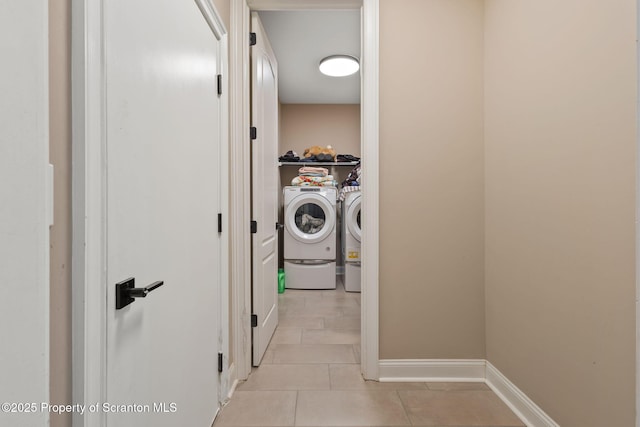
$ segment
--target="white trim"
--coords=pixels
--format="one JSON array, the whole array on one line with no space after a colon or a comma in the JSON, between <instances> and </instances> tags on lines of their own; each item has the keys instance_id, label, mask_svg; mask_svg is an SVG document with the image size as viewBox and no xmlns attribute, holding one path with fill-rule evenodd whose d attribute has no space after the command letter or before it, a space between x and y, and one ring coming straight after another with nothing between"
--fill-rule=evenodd
<instances>
[{"instance_id":1,"label":"white trim","mask_svg":"<svg viewBox=\"0 0 640 427\"><path fill-rule=\"evenodd\" d=\"M221 399L221 403L215 418L214 417L214 422L211 427L215 427L215 422L217 418L220 414L225 406L230 403L231 398L235 392L238 385L239 385L239 381L236 376L236 366L233 362L229 367L229 377L232 379L230 383L231 385L228 389L224 396L224 399Z\"/></svg>"},{"instance_id":2,"label":"white trim","mask_svg":"<svg viewBox=\"0 0 640 427\"><path fill-rule=\"evenodd\" d=\"M236 389L239 384L239 382L236 376L236 366L233 362L228 369L228 373L230 380L231 378L230 384L231 384L224 395L222 395L220 401L220 405L217 412L213 423L210 427L215 427L215 422L217 418L220 414L225 406L230 403L230 401Z\"/></svg>"},{"instance_id":3,"label":"white trim","mask_svg":"<svg viewBox=\"0 0 640 427\"><path fill-rule=\"evenodd\" d=\"M361 305L361 370L364 378L374 380L379 378L378 366L379 352L379 181L379 0L364 0L362 12L362 83L362 99L361 103L362 119L361 151L362 155L362 179L366 184L362 189L362 237L361 246L363 262L361 272Z\"/></svg>"},{"instance_id":4,"label":"white trim","mask_svg":"<svg viewBox=\"0 0 640 427\"><path fill-rule=\"evenodd\" d=\"M231 0L231 15L230 82L231 86L230 109L230 140L231 150L230 154L231 190L231 277L233 339L234 345L234 362L238 379L247 379L251 371L251 329L250 325L251 303L251 273L250 194L249 95L249 9L245 0Z\"/></svg>"},{"instance_id":5,"label":"white trim","mask_svg":"<svg viewBox=\"0 0 640 427\"><path fill-rule=\"evenodd\" d=\"M222 131L221 158L222 158L220 175L223 179L220 188L220 197L222 218L221 253L220 265L221 265L219 314L220 336L219 347L223 354L223 371L220 377L219 388L219 398L222 404L223 398L229 388L229 384L233 382L235 373L231 368L229 357L231 351L230 344L230 254L231 247L230 242L231 231L230 226L230 188L231 176L229 172L229 126L222 125ZM228 37L225 33L222 40L222 72L223 78L221 103L223 107L221 123L229 124L229 91L228 78L229 74L228 59Z\"/></svg>"},{"instance_id":6,"label":"white trim","mask_svg":"<svg viewBox=\"0 0 640 427\"><path fill-rule=\"evenodd\" d=\"M484 382L486 361L482 360L409 359L389 359L387 360L380 360L379 368L380 376L380 382Z\"/></svg>"},{"instance_id":7,"label":"white trim","mask_svg":"<svg viewBox=\"0 0 640 427\"><path fill-rule=\"evenodd\" d=\"M229 366L230 344L229 340L230 330L229 302L230 298L230 237L231 233L230 224L230 184L232 180L229 169L230 148L229 129L229 64L228 58L229 50L228 32L212 0L195 0L215 36L220 42L220 68L219 72L222 76L222 93L220 97L220 121L223 125L220 129L219 136L221 141L219 154L221 159L220 166L220 210L222 214L222 231L220 245L220 262L221 268L220 275L219 304L219 323L220 327L218 343L219 348L223 355L223 370L219 377L219 392L218 396L221 406L227 399L228 390L232 387L235 380L235 365Z\"/></svg>"},{"instance_id":8,"label":"white trim","mask_svg":"<svg viewBox=\"0 0 640 427\"><path fill-rule=\"evenodd\" d=\"M232 31L230 56L231 70L231 155L232 233L231 279L234 311L232 315L234 351L238 380L245 380L251 371L251 334L250 319L251 307L250 288L250 244L251 238L248 225L250 221L249 154L249 49L248 42L250 5L252 10L309 10L363 9L362 31L363 36L362 69L362 133L363 173L368 186L363 191L363 216L368 232L363 235L362 250L367 261L363 270L362 312L361 370L366 379L378 379L379 337L378 270L379 248L378 232L379 228L379 203L378 104L379 70L378 66L379 32L379 0L231 0L231 25Z\"/></svg>"},{"instance_id":9,"label":"white trim","mask_svg":"<svg viewBox=\"0 0 640 427\"><path fill-rule=\"evenodd\" d=\"M105 77L104 70L105 62L103 1L82 0L72 2L72 95L73 138L72 195L73 236L72 249L73 264L72 271L72 336L74 344L72 351L72 400L77 403L106 402L106 306L104 297L107 287L106 275L107 269L105 242L106 238L106 190ZM223 74L228 68L226 30L211 0L195 0L217 39L221 41L221 53ZM222 238L221 281L221 308L223 308L220 339L223 343L222 349L228 348L228 287L222 285L228 283L228 261L227 256L229 238L228 233ZM105 425L105 415L102 411L81 413L73 413L73 427L96 427ZM221 208L228 221L229 203L228 186L223 184L221 188ZM223 88L221 107L221 123L228 124L228 96ZM227 162L222 158L221 176L229 176ZM226 126L222 126L221 133L222 141L229 141ZM228 157L228 145L222 144L220 154Z\"/></svg>"},{"instance_id":10,"label":"white trim","mask_svg":"<svg viewBox=\"0 0 640 427\"><path fill-rule=\"evenodd\" d=\"M74 343L72 353L73 402L105 402L106 390L104 380L106 369L106 330L104 323L106 316L106 306L103 302L106 285L106 263L103 245L105 234L106 204L104 157L104 93L103 12L101 2L86 0L72 3L72 115L73 119L72 214L73 218L72 265L72 305L73 309L72 338ZM79 427L99 426L104 424L104 413L87 411L83 414L75 412L73 416L73 425Z\"/></svg>"},{"instance_id":11,"label":"white trim","mask_svg":"<svg viewBox=\"0 0 640 427\"><path fill-rule=\"evenodd\" d=\"M239 383L236 373L236 364L232 363L228 368L229 386L225 391L225 392L221 397L221 408L227 405L235 391Z\"/></svg>"},{"instance_id":12,"label":"white trim","mask_svg":"<svg viewBox=\"0 0 640 427\"><path fill-rule=\"evenodd\" d=\"M48 163L46 168L45 181L46 181L45 186L45 194L46 202L45 200L46 216L46 223L48 227L52 227L54 224L54 165Z\"/></svg>"},{"instance_id":13,"label":"white trim","mask_svg":"<svg viewBox=\"0 0 640 427\"><path fill-rule=\"evenodd\" d=\"M225 35L228 33L223 22L212 0L195 0L196 3L215 36L218 40L224 42ZM227 58L224 55L223 58Z\"/></svg>"},{"instance_id":14,"label":"white trim","mask_svg":"<svg viewBox=\"0 0 640 427\"><path fill-rule=\"evenodd\" d=\"M526 395L519 389L489 362L487 360L486 365L486 383L517 416L529 427L559 427L559 425L550 417Z\"/></svg>"}]
</instances>

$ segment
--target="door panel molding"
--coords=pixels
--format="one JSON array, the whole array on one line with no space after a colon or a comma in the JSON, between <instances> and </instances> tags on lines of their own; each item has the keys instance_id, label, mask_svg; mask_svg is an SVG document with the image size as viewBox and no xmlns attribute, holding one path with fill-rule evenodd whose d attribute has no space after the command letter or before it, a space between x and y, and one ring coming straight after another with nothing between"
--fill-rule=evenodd
<instances>
[{"instance_id":1,"label":"door panel molding","mask_svg":"<svg viewBox=\"0 0 640 427\"><path fill-rule=\"evenodd\" d=\"M361 369L366 379L378 379L379 339L378 267L379 251L378 231L379 227L379 154L378 103L379 69L378 65L379 37L379 0L318 1L314 0L231 0L231 22L232 30L230 60L233 73L231 77L231 156L233 223L232 227L234 231L231 266L231 278L233 298L233 338L237 380L246 379L251 371L251 336L250 317L251 309L250 286L250 236L248 224L250 220L249 155L249 64L249 46L248 39L250 10L362 9L362 30L363 50L362 54L361 149L363 156L363 175L368 185L363 190L363 219L366 229L363 233L362 251L368 262L363 263L362 276L362 336Z\"/></svg>"},{"instance_id":2,"label":"door panel molding","mask_svg":"<svg viewBox=\"0 0 640 427\"><path fill-rule=\"evenodd\" d=\"M72 338L74 342L72 353L72 402L87 404L106 401L106 309L107 276L106 247L107 194L106 189L106 108L104 14L104 1L83 0L72 3L72 116L73 120L72 215L73 236L72 247ZM221 195L223 219L223 230L229 230L228 149L228 78L224 77L221 99L221 148ZM224 388L229 376L228 349L228 286L228 250L222 250L221 299L219 308L222 327L218 339L226 356L223 375L220 380L220 387ZM197 5L216 38L220 41L223 75L228 77L228 62L227 31L222 22L212 0L196 0ZM79 427L105 426L105 413L101 411L85 411L84 414L73 413L73 425ZM222 237L222 248L229 248L229 239L227 231Z\"/></svg>"}]
</instances>

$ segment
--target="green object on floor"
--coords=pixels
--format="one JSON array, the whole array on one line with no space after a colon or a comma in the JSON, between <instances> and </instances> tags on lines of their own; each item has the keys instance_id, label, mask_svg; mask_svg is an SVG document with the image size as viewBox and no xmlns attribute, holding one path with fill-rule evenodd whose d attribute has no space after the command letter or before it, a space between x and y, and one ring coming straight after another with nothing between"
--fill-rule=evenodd
<instances>
[{"instance_id":1,"label":"green object on floor","mask_svg":"<svg viewBox=\"0 0 640 427\"><path fill-rule=\"evenodd\" d=\"M284 293L285 289L285 276L284 269L279 267L278 272L278 293Z\"/></svg>"}]
</instances>

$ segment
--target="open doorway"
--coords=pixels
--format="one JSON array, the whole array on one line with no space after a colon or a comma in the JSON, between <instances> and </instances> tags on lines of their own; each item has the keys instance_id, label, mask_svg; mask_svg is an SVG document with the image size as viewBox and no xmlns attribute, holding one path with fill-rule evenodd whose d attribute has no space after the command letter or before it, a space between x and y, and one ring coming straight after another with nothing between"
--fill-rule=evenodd
<instances>
[{"instance_id":1,"label":"open doorway","mask_svg":"<svg viewBox=\"0 0 640 427\"><path fill-rule=\"evenodd\" d=\"M349 75L334 78L321 73L318 66L322 59L334 55L347 55L358 60L361 55L360 10L300 10L294 11L262 11L252 13L252 34L257 34L251 50L252 72L252 125L259 127L257 140L252 140L252 218L260 226L261 206L276 206L280 226L279 237L278 266L285 277L286 291L282 288L278 297L279 325L273 336L266 337L271 305L269 291L275 292L275 286L270 285L271 277L263 275L263 242L271 241L270 230L258 230L253 239L253 279L252 312L257 318L257 326L253 327L253 367L263 363L265 338L271 341L265 362L292 361L296 363L327 362L336 360L336 352L340 353L339 361L359 364L360 324L360 241L343 237L345 229L344 213L360 190L355 170L360 170L360 75L357 71ZM270 145L265 116L278 121L276 144L279 160L275 168L264 167L265 147ZM279 114L268 115L262 107L270 92L265 86L273 68L277 72L277 99L269 103ZM262 63L267 54L263 42L272 49L268 76ZM263 188L275 173L277 177L277 195L270 186ZM346 240L350 241L349 262L345 264ZM354 176L347 184L347 175ZM265 281L266 287L256 282Z\"/></svg>"},{"instance_id":2,"label":"open doorway","mask_svg":"<svg viewBox=\"0 0 640 427\"><path fill-rule=\"evenodd\" d=\"M249 91L248 77L241 70L247 70L249 59L249 16L251 10L322 10L326 9L335 10L346 9L357 10L362 13L362 41L361 74L362 78L361 127L361 153L366 165L363 169L363 178L369 184L363 195L362 213L362 254L370 263L363 266L362 274L361 315L362 319L361 370L366 379L378 379L378 275L377 268L378 246L378 131L377 119L378 111L378 0L327 2L300 1L288 2L266 0L238 1L232 3L232 27L233 31L231 55L232 71L237 70L231 77L232 127L231 140L239 143L232 144L232 196L234 246L232 250L233 339L234 347L234 364L230 367L236 379L245 380L251 371L251 322L250 267L248 261L250 254L250 232L246 224L251 221L249 199L250 187L246 169L249 157L247 130L250 126L248 97Z\"/></svg>"}]
</instances>

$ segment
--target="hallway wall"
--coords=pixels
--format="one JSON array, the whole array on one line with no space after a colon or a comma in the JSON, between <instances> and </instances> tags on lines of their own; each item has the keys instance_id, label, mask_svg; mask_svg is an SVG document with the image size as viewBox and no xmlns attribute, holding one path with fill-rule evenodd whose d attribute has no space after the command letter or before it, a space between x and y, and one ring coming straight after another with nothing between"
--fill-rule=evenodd
<instances>
[{"instance_id":1,"label":"hallway wall","mask_svg":"<svg viewBox=\"0 0 640 427\"><path fill-rule=\"evenodd\" d=\"M635 420L635 260L636 59L636 2L632 0L593 1L575 0L487 0L485 28L486 200L486 326L488 360L564 427L634 426Z\"/></svg>"},{"instance_id":2,"label":"hallway wall","mask_svg":"<svg viewBox=\"0 0 640 427\"><path fill-rule=\"evenodd\" d=\"M226 28L228 33L230 32L230 0L212 0Z\"/></svg>"},{"instance_id":3,"label":"hallway wall","mask_svg":"<svg viewBox=\"0 0 640 427\"><path fill-rule=\"evenodd\" d=\"M483 0L380 0L380 350L380 359L469 359L485 357L484 313L484 251L483 68Z\"/></svg>"},{"instance_id":4,"label":"hallway wall","mask_svg":"<svg viewBox=\"0 0 640 427\"><path fill-rule=\"evenodd\" d=\"M72 402L71 361L71 226L71 45L71 0L49 0L49 89L50 163L54 165L54 224L50 229L50 399L52 404L67 404ZM71 427L71 414L58 414L52 413L50 419L50 427Z\"/></svg>"}]
</instances>

